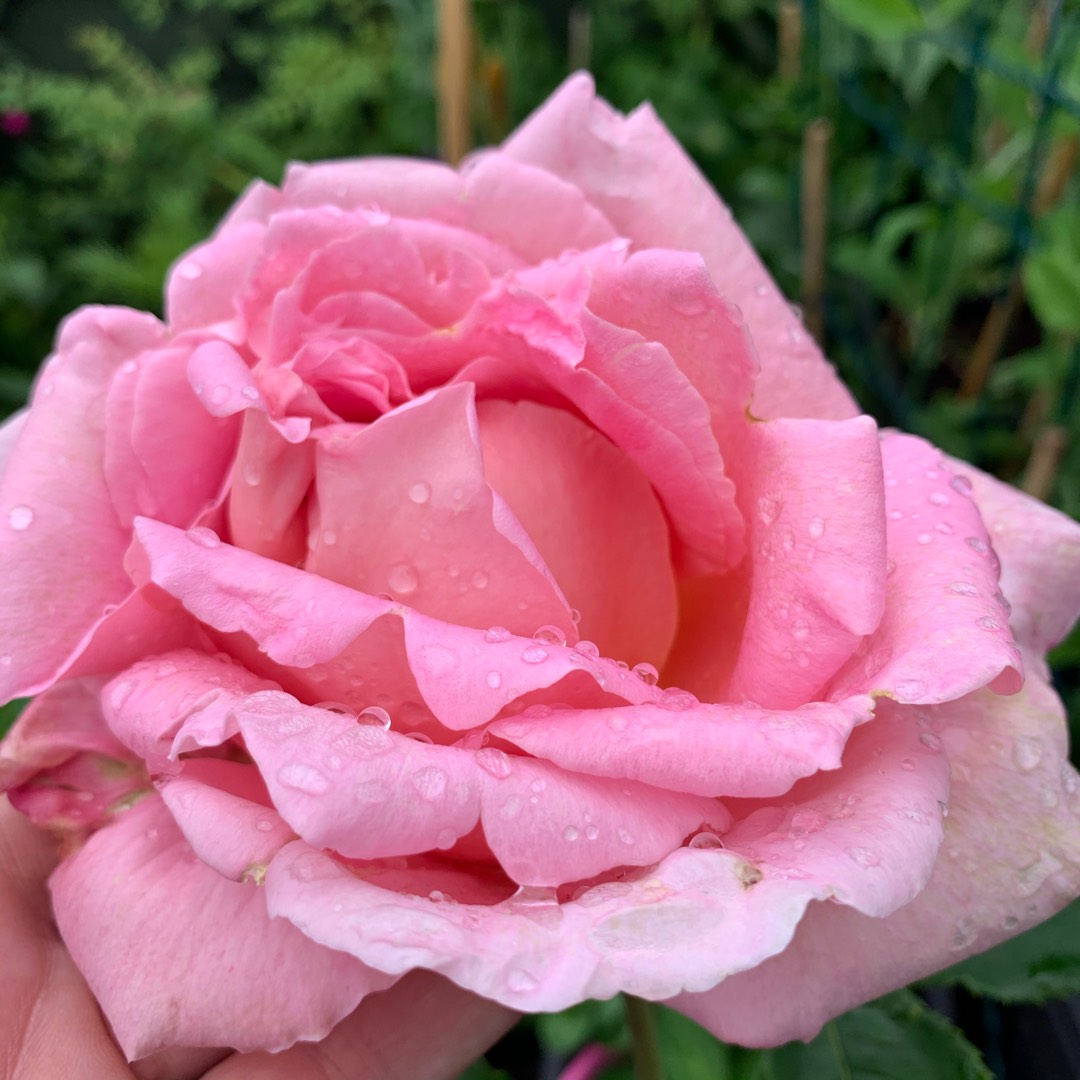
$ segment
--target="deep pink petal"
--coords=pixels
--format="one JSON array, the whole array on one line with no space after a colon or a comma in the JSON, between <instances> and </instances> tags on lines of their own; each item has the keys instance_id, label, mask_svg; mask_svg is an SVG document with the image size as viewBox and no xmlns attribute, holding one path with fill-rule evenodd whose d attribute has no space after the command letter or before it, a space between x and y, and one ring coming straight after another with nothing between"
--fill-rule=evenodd
<instances>
[{"instance_id":1,"label":"deep pink petal","mask_svg":"<svg viewBox=\"0 0 1080 1080\"><path fill-rule=\"evenodd\" d=\"M876 630L882 616L886 582L886 539L881 458L876 424L866 416L843 421L783 420L754 424L747 433L738 485L740 502L749 525L750 561L749 607L728 697L754 700L773 708L793 708L816 697L816 693L853 653L862 636Z\"/></svg>"},{"instance_id":2,"label":"deep pink petal","mask_svg":"<svg viewBox=\"0 0 1080 1080\"><path fill-rule=\"evenodd\" d=\"M152 795L93 836L79 853L61 863L51 880L54 909L61 934L130 1060L173 1046L232 1046L239 1050L280 1050L300 1039L320 1039L369 992L392 982L345 955L322 950L289 924L267 917L264 892L253 885L233 883L197 861L161 801Z\"/></svg>"},{"instance_id":3,"label":"deep pink petal","mask_svg":"<svg viewBox=\"0 0 1080 1080\"><path fill-rule=\"evenodd\" d=\"M311 572L371 594L388 594L429 615L465 626L503 625L526 635L544 625L560 626L567 636L577 636L568 604L529 537L485 478L471 386L453 385L401 408L354 432L330 435L320 441L316 461L318 521L306 567Z\"/></svg>"},{"instance_id":4,"label":"deep pink petal","mask_svg":"<svg viewBox=\"0 0 1080 1080\"><path fill-rule=\"evenodd\" d=\"M160 344L166 331L155 318L123 309L86 308L71 317L60 330L56 352L38 382L33 403L0 482L0 550L6 571L0 579L0 661L0 698L39 691L51 681L107 607L122 602L132 588L122 564L129 537L114 511L103 470L105 447L101 424L110 383L122 365L140 352ZM68 588L73 575L81 581L78 590Z\"/></svg>"},{"instance_id":5,"label":"deep pink petal","mask_svg":"<svg viewBox=\"0 0 1080 1080\"><path fill-rule=\"evenodd\" d=\"M956 478L935 447L910 435L889 435L883 440L889 568L884 616L878 629L867 639L859 654L838 675L829 692L833 699L861 692L885 693L907 703L935 703L951 700L987 684L1000 693L1015 693L1022 681L1023 665L1010 632L998 585L999 565L985 527L965 482Z\"/></svg>"},{"instance_id":6,"label":"deep pink petal","mask_svg":"<svg viewBox=\"0 0 1080 1080\"><path fill-rule=\"evenodd\" d=\"M1061 705L1036 660L1029 660L1029 675L1023 690L1014 697L998 697L988 690L930 709L934 727L925 731L951 765L952 779L944 840L930 883L911 903L885 918L872 918L834 903L812 905L789 948L753 971L736 976L707 994L686 995L671 1003L726 1040L751 1045L773 1045L795 1038L810 1039L830 1017L985 949L1045 919L1074 898L1080 884L1080 778L1067 759L1066 727Z\"/></svg>"},{"instance_id":7,"label":"deep pink petal","mask_svg":"<svg viewBox=\"0 0 1080 1080\"><path fill-rule=\"evenodd\" d=\"M765 419L794 416L840 419L854 415L858 409L770 277L728 210L647 104L624 117L594 95L592 79L582 74L573 76L505 143L504 152L517 160L542 167L578 186L622 234L643 247L673 248L700 252L719 291L742 310L763 366L755 391L753 413Z\"/></svg>"},{"instance_id":8,"label":"deep pink petal","mask_svg":"<svg viewBox=\"0 0 1080 1080\"><path fill-rule=\"evenodd\" d=\"M745 705L694 704L684 709L665 708L663 704L552 711L497 720L489 728L490 733L573 772L632 779L667 790L710 796L759 797L782 795L798 778L839 767L846 740L855 726L872 717L873 701L866 696L839 703L812 703L787 711L766 710Z\"/></svg>"}]
</instances>

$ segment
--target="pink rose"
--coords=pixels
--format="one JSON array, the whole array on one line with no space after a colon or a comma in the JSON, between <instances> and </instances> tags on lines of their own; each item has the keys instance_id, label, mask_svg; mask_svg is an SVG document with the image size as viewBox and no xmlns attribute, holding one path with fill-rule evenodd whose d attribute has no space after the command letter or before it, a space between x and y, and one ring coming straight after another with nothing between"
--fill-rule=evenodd
<instances>
[{"instance_id":1,"label":"pink rose","mask_svg":"<svg viewBox=\"0 0 1080 1080\"><path fill-rule=\"evenodd\" d=\"M1061 515L860 414L719 201L648 107L620 117L575 76L503 146L455 170L430 162L372 159L292 167L280 189L255 183L212 238L179 261L167 283L167 322L121 308L86 308L67 320L26 413L3 428L1 676L5 697L38 694L4 744L0 777L16 807L63 838L66 857L51 879L56 920L129 1058L174 1045L275 1049L324 1034L365 996L419 967L521 1011L550 1011L622 991L669 1002L726 1039L758 1046L812 1035L827 1018L1039 922L1080 892L1080 792L1043 658L1080 609L1080 528Z\"/></svg>"}]
</instances>

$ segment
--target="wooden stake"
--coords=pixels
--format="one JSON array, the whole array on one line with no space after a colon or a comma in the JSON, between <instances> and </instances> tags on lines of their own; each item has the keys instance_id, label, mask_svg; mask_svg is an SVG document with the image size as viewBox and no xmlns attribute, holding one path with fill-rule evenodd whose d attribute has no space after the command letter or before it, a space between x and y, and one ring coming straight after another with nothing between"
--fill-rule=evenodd
<instances>
[{"instance_id":1,"label":"wooden stake","mask_svg":"<svg viewBox=\"0 0 1080 1080\"><path fill-rule=\"evenodd\" d=\"M455 166L471 147L470 109L472 64L472 21L471 0L438 0L438 42L437 83L440 151L444 159Z\"/></svg>"},{"instance_id":2,"label":"wooden stake","mask_svg":"<svg viewBox=\"0 0 1080 1080\"><path fill-rule=\"evenodd\" d=\"M823 117L811 121L804 130L802 165L801 204L802 264L802 300L806 327L819 344L823 344L824 332L823 302L825 282L825 266L828 214L829 146L832 135L832 125Z\"/></svg>"},{"instance_id":3,"label":"wooden stake","mask_svg":"<svg viewBox=\"0 0 1080 1080\"><path fill-rule=\"evenodd\" d=\"M1022 280L1018 266L1013 272L1006 292L994 301L984 322L965 369L957 395L961 399L975 399L981 394L993 365L1001 354L1010 327L1023 299Z\"/></svg>"},{"instance_id":4,"label":"wooden stake","mask_svg":"<svg viewBox=\"0 0 1080 1080\"><path fill-rule=\"evenodd\" d=\"M801 0L780 0L777 21L777 33L778 69L781 79L788 82L798 82L801 72L803 37L803 12Z\"/></svg>"},{"instance_id":5,"label":"wooden stake","mask_svg":"<svg viewBox=\"0 0 1080 1080\"><path fill-rule=\"evenodd\" d=\"M1022 489L1035 497L1045 501L1051 493L1060 462L1068 443L1068 432L1064 427L1054 424L1049 424L1042 428L1036 438L1023 476Z\"/></svg>"},{"instance_id":6,"label":"wooden stake","mask_svg":"<svg viewBox=\"0 0 1080 1080\"><path fill-rule=\"evenodd\" d=\"M590 65L591 47L591 14L585 3L575 3L570 10L568 24L568 65L571 72L588 69Z\"/></svg>"}]
</instances>

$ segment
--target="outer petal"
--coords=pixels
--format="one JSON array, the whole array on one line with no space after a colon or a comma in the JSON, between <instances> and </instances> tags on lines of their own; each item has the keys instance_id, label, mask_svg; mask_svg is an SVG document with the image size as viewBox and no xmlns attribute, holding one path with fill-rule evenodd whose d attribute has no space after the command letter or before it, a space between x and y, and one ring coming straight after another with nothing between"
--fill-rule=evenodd
<instances>
[{"instance_id":1,"label":"outer petal","mask_svg":"<svg viewBox=\"0 0 1080 1080\"><path fill-rule=\"evenodd\" d=\"M751 699L771 707L792 708L811 699L852 654L862 636L876 630L884 607L886 576L886 542L881 460L876 426L868 416L844 421L782 420L753 425L744 447L739 480L740 503L750 524L751 548L749 608L728 697Z\"/></svg>"},{"instance_id":2,"label":"outer petal","mask_svg":"<svg viewBox=\"0 0 1080 1080\"><path fill-rule=\"evenodd\" d=\"M103 470L105 446L100 423L109 386L120 366L134 355L161 342L166 331L155 318L124 309L87 308L72 316L60 330L56 354L38 383L32 408L0 481L0 549L6 571L0 579L0 653L6 662L0 667L0 699L38 691L52 679L108 605L119 604L133 588L122 566L128 537L113 508ZM80 580L80 589L69 589L72 576Z\"/></svg>"},{"instance_id":3,"label":"outer petal","mask_svg":"<svg viewBox=\"0 0 1080 1080\"><path fill-rule=\"evenodd\" d=\"M1024 666L1011 635L998 586L999 564L966 482L954 476L933 446L910 435L889 435L883 440L889 568L884 618L857 655L838 675L829 692L834 699L860 692L882 692L908 703L936 703L953 699L985 685L1005 694L1018 690Z\"/></svg>"},{"instance_id":4,"label":"outer petal","mask_svg":"<svg viewBox=\"0 0 1080 1080\"><path fill-rule=\"evenodd\" d=\"M283 1049L299 1039L320 1039L368 993L393 981L344 955L320 949L290 925L268 918L261 889L228 881L195 859L160 800L152 797L141 802L111 826L96 833L78 854L61 863L51 881L57 923L68 947L104 1011L124 1051L133 1060L172 1046L232 1046L240 1050Z\"/></svg>"},{"instance_id":5,"label":"outer petal","mask_svg":"<svg viewBox=\"0 0 1080 1080\"><path fill-rule=\"evenodd\" d=\"M842 419L858 412L852 400L778 290L727 209L647 104L625 118L595 97L592 79L582 74L573 76L505 143L504 152L517 160L540 166L578 185L620 232L642 246L700 251L720 292L742 310L761 359L762 372L755 391L753 413L763 418L797 416Z\"/></svg>"},{"instance_id":6,"label":"outer petal","mask_svg":"<svg viewBox=\"0 0 1080 1080\"><path fill-rule=\"evenodd\" d=\"M1080 778L1067 760L1062 707L1035 663L1024 688L1016 697L1001 698L987 691L932 709L935 729L925 735L943 747L952 767L950 810L940 855L929 885L908 905L883 919L869 918L849 908L828 904L812 906L787 951L703 994L687 995L670 1002L724 1039L749 1045L773 1045L795 1038L811 1039L826 1020L856 1005L987 948L1049 917L1080 891Z\"/></svg>"}]
</instances>

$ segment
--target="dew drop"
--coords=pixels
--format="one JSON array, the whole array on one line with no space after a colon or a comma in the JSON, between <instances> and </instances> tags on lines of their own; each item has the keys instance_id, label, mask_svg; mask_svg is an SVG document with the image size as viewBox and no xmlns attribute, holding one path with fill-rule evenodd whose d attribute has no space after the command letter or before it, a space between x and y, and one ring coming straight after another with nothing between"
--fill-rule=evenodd
<instances>
[{"instance_id":1,"label":"dew drop","mask_svg":"<svg viewBox=\"0 0 1080 1080\"><path fill-rule=\"evenodd\" d=\"M687 846L693 849L704 850L714 850L723 849L724 845L720 837L710 831L701 831L694 835L689 842Z\"/></svg>"},{"instance_id":2,"label":"dew drop","mask_svg":"<svg viewBox=\"0 0 1080 1080\"><path fill-rule=\"evenodd\" d=\"M496 671L489 671L486 676L485 680L488 687L494 690L498 689L502 683L502 679L500 673Z\"/></svg>"},{"instance_id":3,"label":"dew drop","mask_svg":"<svg viewBox=\"0 0 1080 1080\"><path fill-rule=\"evenodd\" d=\"M928 501L933 505L941 507L948 506L950 503L948 496L940 492L933 492L928 497Z\"/></svg>"},{"instance_id":4,"label":"dew drop","mask_svg":"<svg viewBox=\"0 0 1080 1080\"><path fill-rule=\"evenodd\" d=\"M775 494L767 494L760 497L757 504L759 516L763 524L770 525L775 521L779 514L782 507L782 502Z\"/></svg>"},{"instance_id":5,"label":"dew drop","mask_svg":"<svg viewBox=\"0 0 1080 1080\"><path fill-rule=\"evenodd\" d=\"M485 631L484 636L484 640L489 643L499 643L507 641L512 637L511 632L507 629L501 626L492 626Z\"/></svg>"},{"instance_id":6,"label":"dew drop","mask_svg":"<svg viewBox=\"0 0 1080 1080\"><path fill-rule=\"evenodd\" d=\"M600 658L600 652L599 648L593 641L586 639L580 639L574 646L574 650L578 653L593 659Z\"/></svg>"},{"instance_id":7,"label":"dew drop","mask_svg":"<svg viewBox=\"0 0 1080 1080\"><path fill-rule=\"evenodd\" d=\"M273 826L271 821L265 818L261 818L256 823L255 828L261 832L269 832L272 830Z\"/></svg>"},{"instance_id":8,"label":"dew drop","mask_svg":"<svg viewBox=\"0 0 1080 1080\"><path fill-rule=\"evenodd\" d=\"M479 590L485 589L488 585L490 579L488 574L482 570L476 570L471 577L471 583L473 587Z\"/></svg>"},{"instance_id":9,"label":"dew drop","mask_svg":"<svg viewBox=\"0 0 1080 1080\"><path fill-rule=\"evenodd\" d=\"M563 831L563 839L569 842L576 841L579 837L580 834L578 829L572 825L568 825Z\"/></svg>"},{"instance_id":10,"label":"dew drop","mask_svg":"<svg viewBox=\"0 0 1080 1080\"><path fill-rule=\"evenodd\" d=\"M475 753L476 764L497 779L504 779L510 775L512 768L509 756L499 749L492 747L485 747Z\"/></svg>"},{"instance_id":11,"label":"dew drop","mask_svg":"<svg viewBox=\"0 0 1080 1080\"><path fill-rule=\"evenodd\" d=\"M1019 925L1019 919L1015 916L1011 915L1007 915L1002 918L1001 925L1002 929L1008 932L1014 931Z\"/></svg>"},{"instance_id":12,"label":"dew drop","mask_svg":"<svg viewBox=\"0 0 1080 1080\"><path fill-rule=\"evenodd\" d=\"M900 766L903 770L910 772L915 770L916 766L912 758L905 758L901 760Z\"/></svg>"},{"instance_id":13,"label":"dew drop","mask_svg":"<svg viewBox=\"0 0 1080 1080\"><path fill-rule=\"evenodd\" d=\"M975 537L967 537L964 542L973 550L980 554L985 555L989 553L989 547L981 538Z\"/></svg>"},{"instance_id":14,"label":"dew drop","mask_svg":"<svg viewBox=\"0 0 1080 1080\"><path fill-rule=\"evenodd\" d=\"M10 527L17 531L24 531L32 524L34 516L33 510L29 506L23 505L15 505L9 512L8 519Z\"/></svg>"},{"instance_id":15,"label":"dew drop","mask_svg":"<svg viewBox=\"0 0 1080 1080\"><path fill-rule=\"evenodd\" d=\"M642 662L634 666L632 670L635 675L643 682L647 685L652 686L656 685L658 681L658 672L654 665L646 662Z\"/></svg>"},{"instance_id":16,"label":"dew drop","mask_svg":"<svg viewBox=\"0 0 1080 1080\"><path fill-rule=\"evenodd\" d=\"M1001 623L996 619L990 616L981 616L976 621L976 625L980 628L987 631L996 631L1002 629Z\"/></svg>"},{"instance_id":17,"label":"dew drop","mask_svg":"<svg viewBox=\"0 0 1080 1080\"><path fill-rule=\"evenodd\" d=\"M405 732L405 737L416 742L428 745L434 745L434 740L428 735L419 731L411 731L409 732Z\"/></svg>"},{"instance_id":18,"label":"dew drop","mask_svg":"<svg viewBox=\"0 0 1080 1080\"><path fill-rule=\"evenodd\" d=\"M204 273L202 266L190 260L180 264L177 270L179 276L188 281L194 281L199 279Z\"/></svg>"},{"instance_id":19,"label":"dew drop","mask_svg":"<svg viewBox=\"0 0 1080 1080\"><path fill-rule=\"evenodd\" d=\"M440 831L436 837L436 847L442 850L447 850L455 845L457 838L456 833L451 829L447 828Z\"/></svg>"},{"instance_id":20,"label":"dew drop","mask_svg":"<svg viewBox=\"0 0 1080 1080\"><path fill-rule=\"evenodd\" d=\"M587 839L593 841L597 839L599 835L599 828L593 824L586 825L585 834Z\"/></svg>"},{"instance_id":21,"label":"dew drop","mask_svg":"<svg viewBox=\"0 0 1080 1080\"><path fill-rule=\"evenodd\" d=\"M566 634L557 626L548 624L538 628L533 635L534 640L543 643L563 647L566 643Z\"/></svg>"},{"instance_id":22,"label":"dew drop","mask_svg":"<svg viewBox=\"0 0 1080 1080\"><path fill-rule=\"evenodd\" d=\"M527 647L522 653L521 656L522 661L529 664L538 664L543 662L548 659L549 654L547 649L537 645Z\"/></svg>"},{"instance_id":23,"label":"dew drop","mask_svg":"<svg viewBox=\"0 0 1080 1080\"><path fill-rule=\"evenodd\" d=\"M198 526L191 529L187 532L188 539L202 547L209 548L215 548L219 547L221 542L219 536L212 529L202 526Z\"/></svg>"},{"instance_id":24,"label":"dew drop","mask_svg":"<svg viewBox=\"0 0 1080 1080\"><path fill-rule=\"evenodd\" d=\"M820 517L813 517L809 523L808 528L809 535L813 539L819 539L823 534L825 530L825 521Z\"/></svg>"},{"instance_id":25,"label":"dew drop","mask_svg":"<svg viewBox=\"0 0 1080 1080\"><path fill-rule=\"evenodd\" d=\"M417 505L421 505L427 503L431 495L431 488L429 484L423 481L419 481L412 484L409 489L408 494L411 501Z\"/></svg>"},{"instance_id":26,"label":"dew drop","mask_svg":"<svg viewBox=\"0 0 1080 1080\"><path fill-rule=\"evenodd\" d=\"M973 489L971 481L966 476L960 475L954 475L949 482L950 487L959 494L966 497L971 497Z\"/></svg>"},{"instance_id":27,"label":"dew drop","mask_svg":"<svg viewBox=\"0 0 1080 1080\"><path fill-rule=\"evenodd\" d=\"M631 832L624 828L618 828L617 833L618 838L623 844L630 845L635 844L635 838Z\"/></svg>"},{"instance_id":28,"label":"dew drop","mask_svg":"<svg viewBox=\"0 0 1080 1080\"><path fill-rule=\"evenodd\" d=\"M1013 756L1018 767L1024 771L1031 771L1041 762L1043 754L1043 746L1041 740L1033 736L1019 736L1014 739Z\"/></svg>"},{"instance_id":29,"label":"dew drop","mask_svg":"<svg viewBox=\"0 0 1080 1080\"><path fill-rule=\"evenodd\" d=\"M804 640L809 636L810 632L809 623L804 619L800 618L793 621L791 628L791 635L797 640Z\"/></svg>"},{"instance_id":30,"label":"dew drop","mask_svg":"<svg viewBox=\"0 0 1080 1080\"><path fill-rule=\"evenodd\" d=\"M855 846L848 850L849 857L859 865L865 868L872 868L880 865L881 861L880 857L868 848L859 846Z\"/></svg>"},{"instance_id":31,"label":"dew drop","mask_svg":"<svg viewBox=\"0 0 1080 1080\"><path fill-rule=\"evenodd\" d=\"M926 694L927 690L927 684L919 679L898 680L895 686L896 692L901 700L908 703L912 702Z\"/></svg>"},{"instance_id":32,"label":"dew drop","mask_svg":"<svg viewBox=\"0 0 1080 1080\"><path fill-rule=\"evenodd\" d=\"M943 743L939 736L933 732L925 731L919 735L920 742L931 751L937 753L943 749Z\"/></svg>"},{"instance_id":33,"label":"dew drop","mask_svg":"<svg viewBox=\"0 0 1080 1080\"><path fill-rule=\"evenodd\" d=\"M446 788L447 778L446 773L441 769L432 766L423 768L412 774L411 780L421 799L427 802L434 802L442 796Z\"/></svg>"},{"instance_id":34,"label":"dew drop","mask_svg":"<svg viewBox=\"0 0 1080 1080\"><path fill-rule=\"evenodd\" d=\"M282 766L277 773L277 779L283 786L306 794L317 795L325 793L330 787L329 781L317 768L299 763L293 763Z\"/></svg>"},{"instance_id":35,"label":"dew drop","mask_svg":"<svg viewBox=\"0 0 1080 1080\"><path fill-rule=\"evenodd\" d=\"M312 707L321 709L343 716L354 718L356 717L356 711L346 704L334 701L323 701L316 704Z\"/></svg>"},{"instance_id":36,"label":"dew drop","mask_svg":"<svg viewBox=\"0 0 1080 1080\"><path fill-rule=\"evenodd\" d=\"M954 529L952 525L945 521L940 521L935 526L935 530L942 535L953 535Z\"/></svg>"},{"instance_id":37,"label":"dew drop","mask_svg":"<svg viewBox=\"0 0 1080 1080\"><path fill-rule=\"evenodd\" d=\"M948 586L948 590L953 594L965 596L975 596L979 595L978 587L972 583L965 581L954 581Z\"/></svg>"},{"instance_id":38,"label":"dew drop","mask_svg":"<svg viewBox=\"0 0 1080 1080\"><path fill-rule=\"evenodd\" d=\"M419 583L419 578L414 567L408 563L402 562L391 566L387 576L387 582L391 590L398 595L409 595L417 590Z\"/></svg>"},{"instance_id":39,"label":"dew drop","mask_svg":"<svg viewBox=\"0 0 1080 1080\"><path fill-rule=\"evenodd\" d=\"M392 722L391 716L385 709L378 706L369 706L361 711L357 717L357 722L360 726L377 728L385 731L390 729Z\"/></svg>"},{"instance_id":40,"label":"dew drop","mask_svg":"<svg viewBox=\"0 0 1080 1080\"><path fill-rule=\"evenodd\" d=\"M916 542L921 545L927 545L933 542L933 536L929 533L919 533L916 538Z\"/></svg>"},{"instance_id":41,"label":"dew drop","mask_svg":"<svg viewBox=\"0 0 1080 1080\"><path fill-rule=\"evenodd\" d=\"M539 982L530 974L522 969L512 969L508 974L506 978L506 984L509 991L516 993L526 993L536 988Z\"/></svg>"},{"instance_id":42,"label":"dew drop","mask_svg":"<svg viewBox=\"0 0 1080 1080\"><path fill-rule=\"evenodd\" d=\"M334 530L326 529L321 533L321 541L326 546L332 546L336 545L338 538L337 534Z\"/></svg>"}]
</instances>

